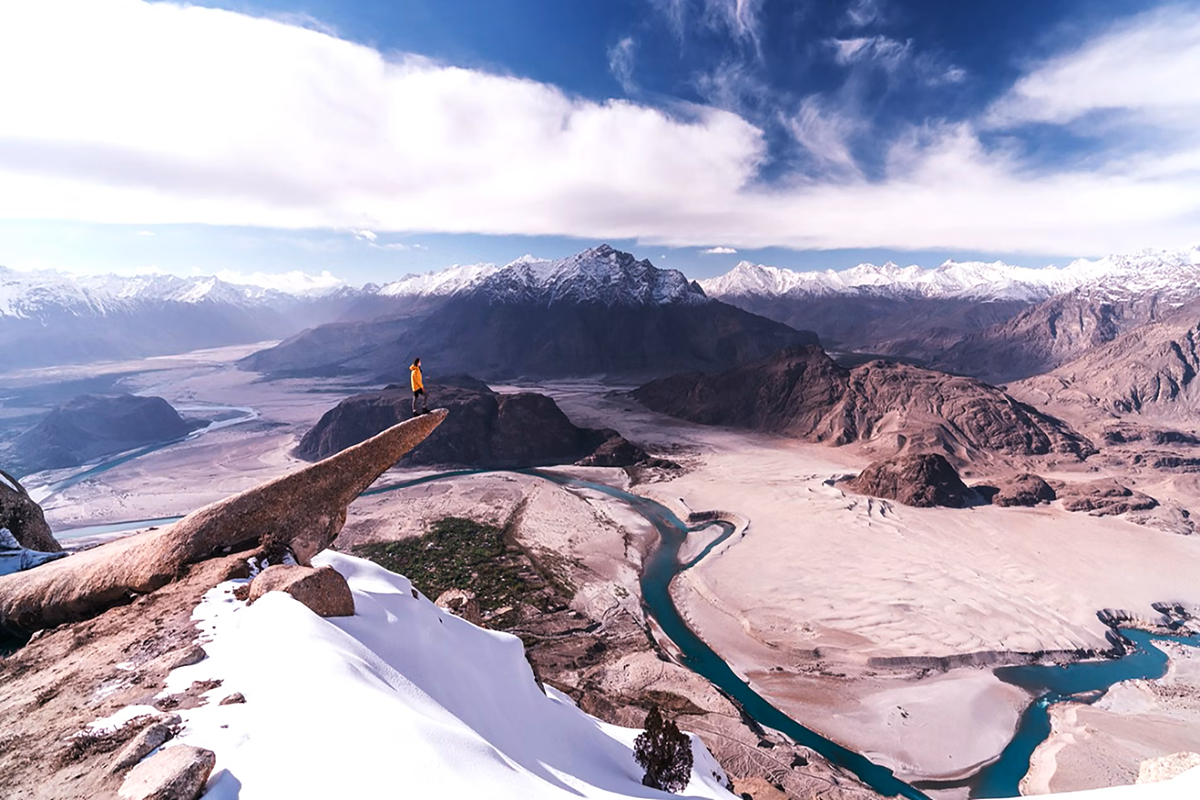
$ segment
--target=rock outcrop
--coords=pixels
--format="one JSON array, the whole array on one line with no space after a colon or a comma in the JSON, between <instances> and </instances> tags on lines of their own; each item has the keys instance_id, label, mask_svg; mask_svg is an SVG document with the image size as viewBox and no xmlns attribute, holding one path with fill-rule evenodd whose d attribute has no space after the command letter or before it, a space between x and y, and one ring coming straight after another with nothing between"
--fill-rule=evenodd
<instances>
[{"instance_id":1,"label":"rock outcrop","mask_svg":"<svg viewBox=\"0 0 1200 800\"><path fill-rule=\"evenodd\" d=\"M28 494L20 483L8 473L0 470L0 527L8 529L20 546L36 551L45 552L59 552L63 549L55 539L40 507Z\"/></svg>"},{"instance_id":2,"label":"rock outcrop","mask_svg":"<svg viewBox=\"0 0 1200 800\"><path fill-rule=\"evenodd\" d=\"M1029 473L1021 473L998 481L996 486L987 488L996 490L991 497L991 503L1004 507L1020 506L1030 507L1056 500L1056 492L1044 479L1037 475ZM982 490L982 487L973 487L977 490Z\"/></svg>"},{"instance_id":3,"label":"rock outcrop","mask_svg":"<svg viewBox=\"0 0 1200 800\"><path fill-rule=\"evenodd\" d=\"M855 478L845 481L842 485L855 492L896 501L909 506L922 507L942 506L956 508L965 507L974 493L965 485L952 465L940 454L926 453L905 455L872 463Z\"/></svg>"},{"instance_id":4,"label":"rock outcrop","mask_svg":"<svg viewBox=\"0 0 1200 800\"><path fill-rule=\"evenodd\" d=\"M169 527L118 540L27 572L0 577L0 625L28 632L95 615L136 595L153 591L180 575L189 564L257 544L267 534L287 537L287 545L299 563L309 565L312 557L331 543L345 523L347 505L397 461L427 437L448 414L440 409L393 427L330 458L198 510Z\"/></svg>"},{"instance_id":5,"label":"rock outcrop","mask_svg":"<svg viewBox=\"0 0 1200 800\"><path fill-rule=\"evenodd\" d=\"M186 436L194 427L183 419L167 401L160 397L125 395L83 395L55 408L32 428L16 438L11 448L12 459L25 472L76 466L95 458L149 445L173 441Z\"/></svg>"},{"instance_id":6,"label":"rock outcrop","mask_svg":"<svg viewBox=\"0 0 1200 800\"><path fill-rule=\"evenodd\" d=\"M767 359L742 365L718 374L691 373L653 381L634 391L633 396L651 409L696 422L755 429L835 445L869 441L880 452L938 452L962 463L982 453L1024 456L1053 454L1081 460L1096 452L1091 442L1061 421L1020 402L999 389L980 381L891 362L875 361L850 369L842 368L817 346L786 349Z\"/></svg>"},{"instance_id":7,"label":"rock outcrop","mask_svg":"<svg viewBox=\"0 0 1200 800\"><path fill-rule=\"evenodd\" d=\"M248 603L253 603L272 590L286 593L322 617L354 616L354 599L345 578L330 566L316 568L297 565L281 565L269 566L257 575L250 584Z\"/></svg>"},{"instance_id":8,"label":"rock outcrop","mask_svg":"<svg viewBox=\"0 0 1200 800\"><path fill-rule=\"evenodd\" d=\"M187 745L178 745L162 750L130 771L121 787L119 794L122 800L195 800L200 796L216 762L216 755L212 751Z\"/></svg>"},{"instance_id":9,"label":"rock outcrop","mask_svg":"<svg viewBox=\"0 0 1200 800\"><path fill-rule=\"evenodd\" d=\"M1087 512L1094 516L1107 516L1118 515L1133 511L1141 511L1155 508L1159 504L1155 498L1133 490L1119 483L1114 479L1109 478L1085 483L1064 483L1054 488L1065 510L1076 512Z\"/></svg>"},{"instance_id":10,"label":"rock outcrop","mask_svg":"<svg viewBox=\"0 0 1200 800\"><path fill-rule=\"evenodd\" d=\"M614 430L580 428L571 423L552 398L532 392L499 394L484 383L464 375L427 386L433 401L452 412L446 423L403 459L406 465L450 465L489 469L509 469L572 463L595 454L612 466L628 466L638 462L629 458L647 458L645 452L627 442ZM348 398L326 413L303 437L295 453L305 459L325 458L411 416L412 393L406 386L394 386ZM623 455L628 463L615 463Z\"/></svg>"}]
</instances>

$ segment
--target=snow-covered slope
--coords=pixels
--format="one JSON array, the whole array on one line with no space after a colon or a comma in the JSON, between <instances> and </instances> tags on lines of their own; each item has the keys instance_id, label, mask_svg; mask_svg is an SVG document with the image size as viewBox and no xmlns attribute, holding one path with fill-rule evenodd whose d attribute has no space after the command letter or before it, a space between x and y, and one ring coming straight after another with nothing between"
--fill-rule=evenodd
<instances>
[{"instance_id":1,"label":"snow-covered slope","mask_svg":"<svg viewBox=\"0 0 1200 800\"><path fill-rule=\"evenodd\" d=\"M550 305L565 302L628 306L705 303L707 297L678 270L658 270L647 260L637 260L631 254L618 251L607 245L601 245L562 259L548 260L525 256L502 267L489 264L454 266L440 272L412 275L382 287L378 294L393 297L436 297L469 296L499 303L527 303Z\"/></svg>"},{"instance_id":2,"label":"snow-covered slope","mask_svg":"<svg viewBox=\"0 0 1200 800\"><path fill-rule=\"evenodd\" d=\"M1095 294L1110 293L1114 298L1150 292L1163 292L1194 297L1200 295L1200 247L1182 251L1145 251L1135 255L1113 256L1093 261L1081 259L1061 268L1051 266L1039 269L1014 266L999 262L947 262L930 270L916 266L900 267L890 262L881 266L864 264L842 271L797 272L743 261L727 274L699 282L707 294L715 298L762 297L784 297L803 298L838 295L864 295L901 298L921 297L929 298L1038 301L1078 288Z\"/></svg>"},{"instance_id":3,"label":"snow-covered slope","mask_svg":"<svg viewBox=\"0 0 1200 800\"><path fill-rule=\"evenodd\" d=\"M181 712L185 727L177 741L214 750L217 760L206 800L320 797L514 798L572 798L669 797L641 785L642 771L631 754L636 731L606 724L581 712L560 692L538 689L518 637L474 627L414 593L408 580L363 560L327 551L315 561L333 566L348 579L355 599L355 616L323 619L283 593L270 593L250 607L231 598L232 582L211 589L196 612L210 658L171 673L167 693L209 678L223 681L204 706ZM724 772L698 740L693 739L694 769L685 797L733 798L723 787ZM219 699L241 691L246 703L222 706Z\"/></svg>"}]
</instances>

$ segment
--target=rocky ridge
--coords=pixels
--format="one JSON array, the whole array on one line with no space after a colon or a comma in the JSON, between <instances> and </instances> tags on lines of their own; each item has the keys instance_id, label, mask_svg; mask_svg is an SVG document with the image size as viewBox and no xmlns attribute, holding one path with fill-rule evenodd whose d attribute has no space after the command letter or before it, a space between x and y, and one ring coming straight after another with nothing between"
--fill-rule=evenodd
<instances>
[{"instance_id":1,"label":"rocky ridge","mask_svg":"<svg viewBox=\"0 0 1200 800\"><path fill-rule=\"evenodd\" d=\"M840 366L818 347L799 347L716 374L690 373L652 381L635 390L632 395L650 409L699 423L747 428L836 445L864 442L880 453L937 452L960 464L986 454L1026 456L1053 455L1079 461L1097 452L1093 443L1063 423L980 381L891 362L874 361L850 370Z\"/></svg>"}]
</instances>

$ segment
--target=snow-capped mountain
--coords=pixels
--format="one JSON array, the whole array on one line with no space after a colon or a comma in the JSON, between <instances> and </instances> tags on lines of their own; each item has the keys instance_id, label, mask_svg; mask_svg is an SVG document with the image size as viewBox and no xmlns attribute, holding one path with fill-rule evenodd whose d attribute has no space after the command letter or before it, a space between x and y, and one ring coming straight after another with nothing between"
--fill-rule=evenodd
<instances>
[{"instance_id":1,"label":"snow-capped mountain","mask_svg":"<svg viewBox=\"0 0 1200 800\"><path fill-rule=\"evenodd\" d=\"M799 298L846 295L904 298L931 298L1039 302L1057 294L1080 289L1097 296L1104 294L1116 299L1149 292L1166 292L1178 295L1200 296L1200 247L1182 251L1146 251L1132 255L1119 255L1097 260L1078 259L1064 267L1026 268L998 262L946 262L936 268L900 267L890 262L883 265L864 264L842 271L800 272L742 261L727 274L699 282L709 296L723 299L744 297Z\"/></svg>"},{"instance_id":2,"label":"snow-capped mountain","mask_svg":"<svg viewBox=\"0 0 1200 800\"><path fill-rule=\"evenodd\" d=\"M710 299L679 271L657 269L649 262L604 245L559 260L520 259L499 269L486 265L456 267L431 275L413 277L384 288L393 307L382 314L380 305L372 301L369 315L356 310L355 319L309 331L243 360L244 367L273 374L333 374L340 371L371 374L381 380L407 380L407 365L420 355L430 375L463 372L482 378L497 378L599 375L643 376L675 371L723 367L744 359L761 357L790 344L816 344L817 337Z\"/></svg>"},{"instance_id":3,"label":"snow-capped mountain","mask_svg":"<svg viewBox=\"0 0 1200 800\"><path fill-rule=\"evenodd\" d=\"M649 260L639 260L606 244L561 259L549 260L526 255L502 267L487 263L465 266L456 265L439 272L413 275L381 287L377 294L389 297L478 297L496 303L530 303L544 305L563 303L591 303L609 306L630 306L703 303L707 301L705 293L678 271L657 269Z\"/></svg>"},{"instance_id":4,"label":"snow-capped mountain","mask_svg":"<svg viewBox=\"0 0 1200 800\"><path fill-rule=\"evenodd\" d=\"M480 263L471 265L454 265L438 272L413 274L379 287L376 294L385 297L446 297L470 290L487 278L499 271L500 267L491 263Z\"/></svg>"}]
</instances>

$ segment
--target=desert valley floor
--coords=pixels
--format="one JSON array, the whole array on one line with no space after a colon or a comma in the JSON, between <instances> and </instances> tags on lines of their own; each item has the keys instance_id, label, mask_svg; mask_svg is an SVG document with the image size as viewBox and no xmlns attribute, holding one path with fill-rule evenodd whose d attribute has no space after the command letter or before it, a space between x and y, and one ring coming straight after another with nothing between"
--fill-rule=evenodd
<instances>
[{"instance_id":1,"label":"desert valley floor","mask_svg":"<svg viewBox=\"0 0 1200 800\"><path fill-rule=\"evenodd\" d=\"M1200 609L1200 539L1125 519L1068 512L1057 505L918 509L853 494L836 484L873 461L870 444L836 447L689 423L647 411L623 393L630 388L577 381L493 389L534 389L553 397L576 425L610 428L682 468L628 474L619 468L552 468L651 498L681 516L716 509L737 523L735 534L674 581L671 593L689 625L759 693L798 721L943 797L966 797L966 778L1000 755L1032 696L992 672L1033 652L1064 659L1111 646L1098 611L1114 608L1148 620L1157 618L1153 602ZM121 374L121 390L162 396L178 407L200 404L254 409L244 421L146 453L64 487L59 483L79 470L39 473L24 481L61 541L74 548L96 539L72 537L74 528L178 516L301 466L291 450L324 412L364 387L330 379L265 380L232 364L257 348L244 346L134 362L24 372L3 377L7 387ZM453 516L516 527L519 540L531 551L552 554L575 566L573 608L598 621L639 605L637 549L628 544L653 537L648 522L602 493L565 488L524 473L484 472L451 477L356 500L335 549L420 534L436 519ZM1052 710L1053 733L1037 750L1022 789L1029 794L1134 782L1142 759L1200 749L1200 657L1191 647L1171 646L1168 674L1158 681L1123 682L1091 706L1065 702ZM1200 476L1130 471L1099 460L1035 465L1044 477L1086 481L1106 476L1183 508L1200 508ZM972 484L1029 467L1011 460L973 467ZM427 473L394 468L379 483L392 485Z\"/></svg>"}]
</instances>

